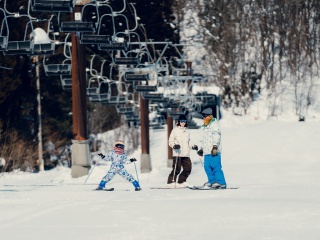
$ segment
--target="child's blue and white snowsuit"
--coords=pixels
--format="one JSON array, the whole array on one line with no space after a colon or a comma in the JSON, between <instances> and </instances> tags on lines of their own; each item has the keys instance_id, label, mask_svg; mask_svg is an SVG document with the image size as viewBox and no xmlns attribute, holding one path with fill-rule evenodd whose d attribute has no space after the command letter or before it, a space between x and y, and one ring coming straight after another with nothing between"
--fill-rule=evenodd
<instances>
[{"instance_id":1,"label":"child's blue and white snowsuit","mask_svg":"<svg viewBox=\"0 0 320 240\"><path fill-rule=\"evenodd\" d=\"M104 188L106 184L107 183L112 180L115 175L118 174L125 179L130 182L137 188L136 184L138 184L138 183L131 174L128 173L124 167L124 164L128 164L132 162L127 158L127 157L125 153L121 154L117 154L114 150L111 150L109 154L105 157L106 161L110 161L112 162L109 170L105 176L102 179L99 186L100 188Z\"/></svg>"}]
</instances>

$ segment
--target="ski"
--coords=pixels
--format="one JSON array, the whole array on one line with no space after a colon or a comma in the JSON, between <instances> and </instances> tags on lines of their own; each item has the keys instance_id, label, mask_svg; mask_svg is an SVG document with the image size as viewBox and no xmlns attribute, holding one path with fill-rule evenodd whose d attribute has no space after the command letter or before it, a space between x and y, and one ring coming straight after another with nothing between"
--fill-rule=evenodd
<instances>
[{"instance_id":1,"label":"ski","mask_svg":"<svg viewBox=\"0 0 320 240\"><path fill-rule=\"evenodd\" d=\"M238 187L234 187L220 188L213 188L202 186L195 186L191 187L188 187L189 189L194 190L223 190L234 189L238 189Z\"/></svg>"},{"instance_id":2,"label":"ski","mask_svg":"<svg viewBox=\"0 0 320 240\"><path fill-rule=\"evenodd\" d=\"M94 191L114 191L114 188L105 188L103 189L94 189Z\"/></svg>"},{"instance_id":3,"label":"ski","mask_svg":"<svg viewBox=\"0 0 320 240\"><path fill-rule=\"evenodd\" d=\"M189 187L168 187L165 186L161 187L152 187L149 189L186 189Z\"/></svg>"}]
</instances>

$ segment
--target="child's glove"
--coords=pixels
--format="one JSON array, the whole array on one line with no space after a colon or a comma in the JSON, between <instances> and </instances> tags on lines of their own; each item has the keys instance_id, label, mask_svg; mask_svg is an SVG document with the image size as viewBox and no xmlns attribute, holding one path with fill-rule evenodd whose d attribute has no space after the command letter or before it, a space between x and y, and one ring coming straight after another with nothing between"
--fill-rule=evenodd
<instances>
[{"instance_id":1,"label":"child's glove","mask_svg":"<svg viewBox=\"0 0 320 240\"><path fill-rule=\"evenodd\" d=\"M198 146L197 145L193 145L192 148L192 150L198 150Z\"/></svg>"},{"instance_id":2,"label":"child's glove","mask_svg":"<svg viewBox=\"0 0 320 240\"><path fill-rule=\"evenodd\" d=\"M201 150L197 151L197 153L199 156L203 156L203 149L199 149Z\"/></svg>"},{"instance_id":3,"label":"child's glove","mask_svg":"<svg viewBox=\"0 0 320 240\"><path fill-rule=\"evenodd\" d=\"M104 157L106 156L101 153L99 153L98 156L99 156L103 159L106 158Z\"/></svg>"},{"instance_id":4,"label":"child's glove","mask_svg":"<svg viewBox=\"0 0 320 240\"><path fill-rule=\"evenodd\" d=\"M216 156L218 153L218 149L217 145L213 145L211 152L212 157L213 156Z\"/></svg>"},{"instance_id":5,"label":"child's glove","mask_svg":"<svg viewBox=\"0 0 320 240\"><path fill-rule=\"evenodd\" d=\"M137 161L136 158L131 158L130 161L133 162Z\"/></svg>"},{"instance_id":6,"label":"child's glove","mask_svg":"<svg viewBox=\"0 0 320 240\"><path fill-rule=\"evenodd\" d=\"M180 145L179 144L175 144L173 147L173 149L180 149Z\"/></svg>"}]
</instances>

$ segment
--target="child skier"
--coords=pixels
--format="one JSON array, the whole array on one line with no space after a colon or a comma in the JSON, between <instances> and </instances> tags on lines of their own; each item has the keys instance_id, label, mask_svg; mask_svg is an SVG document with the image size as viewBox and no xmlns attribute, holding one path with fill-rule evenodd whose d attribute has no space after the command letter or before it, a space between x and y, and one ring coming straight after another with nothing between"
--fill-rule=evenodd
<instances>
[{"instance_id":1,"label":"child skier","mask_svg":"<svg viewBox=\"0 0 320 240\"><path fill-rule=\"evenodd\" d=\"M96 189L97 190L104 190L107 183L112 180L115 175L118 174L125 179L133 184L135 188L135 191L140 191L141 189L138 181L135 180L134 177L125 170L124 165L125 164L131 163L136 161L136 159L134 158L128 159L124 150L124 142L121 140L117 140L116 142L113 150L110 150L109 154L106 156L101 153L98 155L103 159L107 158L106 159L106 161L110 161L112 162L110 168L108 172L102 179L99 185Z\"/></svg>"}]
</instances>

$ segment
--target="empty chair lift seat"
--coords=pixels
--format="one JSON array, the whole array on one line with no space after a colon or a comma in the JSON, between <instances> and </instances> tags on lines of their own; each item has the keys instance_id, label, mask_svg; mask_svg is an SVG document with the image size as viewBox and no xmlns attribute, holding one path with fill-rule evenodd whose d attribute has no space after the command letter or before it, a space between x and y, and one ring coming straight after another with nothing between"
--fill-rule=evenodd
<instances>
[{"instance_id":1,"label":"empty chair lift seat","mask_svg":"<svg viewBox=\"0 0 320 240\"><path fill-rule=\"evenodd\" d=\"M47 76L58 75L71 75L71 64L49 64L44 66L45 72Z\"/></svg>"},{"instance_id":2,"label":"empty chair lift seat","mask_svg":"<svg viewBox=\"0 0 320 240\"><path fill-rule=\"evenodd\" d=\"M31 10L35 12L72 12L73 10L74 4L74 0L31 0Z\"/></svg>"}]
</instances>

